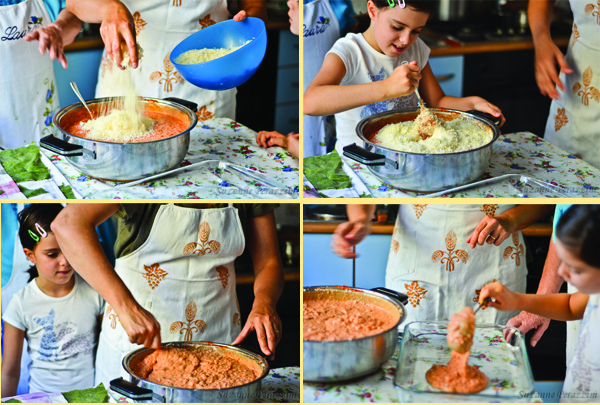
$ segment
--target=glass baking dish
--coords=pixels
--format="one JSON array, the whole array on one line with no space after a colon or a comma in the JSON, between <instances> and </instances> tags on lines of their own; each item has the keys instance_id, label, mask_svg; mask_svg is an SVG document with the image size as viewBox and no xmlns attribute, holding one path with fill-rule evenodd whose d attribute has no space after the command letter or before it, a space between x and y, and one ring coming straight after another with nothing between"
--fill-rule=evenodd
<instances>
[{"instance_id":1,"label":"glass baking dish","mask_svg":"<svg viewBox=\"0 0 600 405\"><path fill-rule=\"evenodd\" d=\"M530 402L534 392L534 382L525 346L524 336L518 329L506 326L483 324L476 327L468 365L477 366L488 378L488 386L481 392L474 394L456 394L443 392L429 385L425 377L426 372L435 364L446 365L450 359L450 351L446 339L448 321L443 322L412 322L405 326L398 359L398 364L394 382L401 402ZM504 340L503 331L508 328L515 331L509 341Z\"/></svg>"}]
</instances>

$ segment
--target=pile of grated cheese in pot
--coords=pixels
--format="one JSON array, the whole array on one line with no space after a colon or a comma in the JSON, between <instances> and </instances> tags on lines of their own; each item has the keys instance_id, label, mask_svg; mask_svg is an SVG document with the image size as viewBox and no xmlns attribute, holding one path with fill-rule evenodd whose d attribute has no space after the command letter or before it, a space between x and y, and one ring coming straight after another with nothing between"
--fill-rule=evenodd
<instances>
[{"instance_id":1,"label":"pile of grated cheese in pot","mask_svg":"<svg viewBox=\"0 0 600 405\"><path fill-rule=\"evenodd\" d=\"M122 65L126 70L122 70L115 66L105 71L105 76L103 93L113 95L114 99L106 103L105 110L100 112L98 117L83 124L82 128L89 131L86 135L87 138L92 139L113 142L130 142L147 135L151 132L156 121L142 114L143 109L138 99L131 73L129 54L123 47L123 60ZM138 56L142 57L142 49L138 46Z\"/></svg>"},{"instance_id":2,"label":"pile of grated cheese in pot","mask_svg":"<svg viewBox=\"0 0 600 405\"><path fill-rule=\"evenodd\" d=\"M459 152L475 149L491 142L493 135L492 130L475 120L461 117L450 121L439 120L432 133L427 139L422 139L416 120L387 125L380 130L376 136L377 144L382 147L405 152L429 154L439 154Z\"/></svg>"},{"instance_id":3,"label":"pile of grated cheese in pot","mask_svg":"<svg viewBox=\"0 0 600 405\"><path fill-rule=\"evenodd\" d=\"M240 46L232 48L212 48L194 49L184 52L175 59L175 63L184 65L204 63L224 56L239 49L251 41L247 41L247 42Z\"/></svg>"}]
</instances>

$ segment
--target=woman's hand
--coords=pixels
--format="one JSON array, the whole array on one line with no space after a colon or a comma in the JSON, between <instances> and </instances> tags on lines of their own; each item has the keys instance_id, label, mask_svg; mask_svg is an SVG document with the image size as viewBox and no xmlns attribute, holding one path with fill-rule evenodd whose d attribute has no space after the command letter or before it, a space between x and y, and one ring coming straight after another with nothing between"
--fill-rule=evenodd
<instances>
[{"instance_id":1,"label":"woman's hand","mask_svg":"<svg viewBox=\"0 0 600 405\"><path fill-rule=\"evenodd\" d=\"M119 2L113 2L105 14L100 27L100 33L105 45L106 51L109 56L120 69L125 69L121 64L123 61L123 51L121 45L124 43L129 55L131 68L137 68L138 64L138 54L135 37L135 26L133 18L126 6Z\"/></svg>"},{"instance_id":2,"label":"woman's hand","mask_svg":"<svg viewBox=\"0 0 600 405\"><path fill-rule=\"evenodd\" d=\"M269 360L274 360L276 347L282 337L282 324L274 306L264 303L259 303L255 302L244 327L233 343L233 345L241 343L252 331L256 332L257 338L262 351L265 355L269 356Z\"/></svg>"},{"instance_id":3,"label":"woman's hand","mask_svg":"<svg viewBox=\"0 0 600 405\"><path fill-rule=\"evenodd\" d=\"M480 97L470 97L473 101L473 106L471 109L491 114L495 117L500 118L500 122L499 127L503 126L506 120L502 113L500 108L490 103L486 100Z\"/></svg>"},{"instance_id":4,"label":"woman's hand","mask_svg":"<svg viewBox=\"0 0 600 405\"><path fill-rule=\"evenodd\" d=\"M485 302L487 298L491 299L485 304L485 308L490 307L503 311L509 311L521 309L519 298L519 294L513 292L499 282L494 282L484 285L479 296L479 301L480 305Z\"/></svg>"},{"instance_id":5,"label":"woman's hand","mask_svg":"<svg viewBox=\"0 0 600 405\"><path fill-rule=\"evenodd\" d=\"M556 66L558 65L560 69L566 74L574 73L567 63L564 56L560 50L551 39L547 40L540 40L535 43L535 75L536 81L542 95L548 96L552 99L560 99L559 95L556 89L557 85L564 93L566 89L559 77L559 71Z\"/></svg>"},{"instance_id":6,"label":"woman's hand","mask_svg":"<svg viewBox=\"0 0 600 405\"><path fill-rule=\"evenodd\" d=\"M370 233L371 223L364 221L352 221L354 222L341 223L336 229L333 235L332 234L331 248L334 253L341 257L350 259L358 257L356 253L353 251L353 247L359 243Z\"/></svg>"},{"instance_id":7,"label":"woman's hand","mask_svg":"<svg viewBox=\"0 0 600 405\"><path fill-rule=\"evenodd\" d=\"M531 330L535 330L530 342L532 347L535 347L548 327L550 322L549 318L544 317L524 311L522 311L516 316L510 319L507 323L508 326L512 326L518 328L524 335ZM512 336L512 331L505 333L505 338L508 342Z\"/></svg>"},{"instance_id":8,"label":"woman's hand","mask_svg":"<svg viewBox=\"0 0 600 405\"><path fill-rule=\"evenodd\" d=\"M32 41L36 40L39 42L38 49L43 56L47 50L51 60L58 60L65 69L69 66L68 65L64 52L62 36L62 27L58 24L52 23L44 27L35 29L23 38L27 41Z\"/></svg>"},{"instance_id":9,"label":"woman's hand","mask_svg":"<svg viewBox=\"0 0 600 405\"><path fill-rule=\"evenodd\" d=\"M501 216L492 218L486 215L481 221L466 241L472 249L478 245L482 245L485 243L492 244L499 246L507 239L509 238L512 233L512 226L509 221L499 217Z\"/></svg>"},{"instance_id":10,"label":"woman's hand","mask_svg":"<svg viewBox=\"0 0 600 405\"><path fill-rule=\"evenodd\" d=\"M388 99L405 96L412 93L418 85L422 77L419 66L418 67L416 60L407 64L403 64L394 69L390 77L383 80L386 84L387 89L390 93Z\"/></svg>"},{"instance_id":11,"label":"woman's hand","mask_svg":"<svg viewBox=\"0 0 600 405\"><path fill-rule=\"evenodd\" d=\"M115 310L122 325L128 336L131 343L139 344L148 348L159 349L161 346L160 325L151 313L134 302L123 307L122 311Z\"/></svg>"}]
</instances>

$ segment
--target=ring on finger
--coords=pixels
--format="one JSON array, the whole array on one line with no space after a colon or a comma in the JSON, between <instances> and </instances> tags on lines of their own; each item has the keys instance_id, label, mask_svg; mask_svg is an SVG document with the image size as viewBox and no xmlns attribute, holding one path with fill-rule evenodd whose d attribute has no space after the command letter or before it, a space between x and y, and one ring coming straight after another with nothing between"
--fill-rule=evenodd
<instances>
[{"instance_id":1,"label":"ring on finger","mask_svg":"<svg viewBox=\"0 0 600 405\"><path fill-rule=\"evenodd\" d=\"M491 240L494 240L494 242L497 238L490 234L489 236L488 234L488 237L493 239Z\"/></svg>"}]
</instances>

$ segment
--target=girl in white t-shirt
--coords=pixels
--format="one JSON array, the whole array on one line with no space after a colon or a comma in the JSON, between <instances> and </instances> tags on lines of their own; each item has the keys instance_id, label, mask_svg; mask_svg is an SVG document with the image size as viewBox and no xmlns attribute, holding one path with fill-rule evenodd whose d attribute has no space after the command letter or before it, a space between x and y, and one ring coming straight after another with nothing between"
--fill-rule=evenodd
<instances>
[{"instance_id":1,"label":"girl in white t-shirt","mask_svg":"<svg viewBox=\"0 0 600 405\"><path fill-rule=\"evenodd\" d=\"M552 319L565 321L582 319L578 341L572 357L567 367L566 376L560 398L562 402L600 402L600 342L598 338L600 331L600 257L597 253L600 242L600 205L573 205L561 216L556 229L555 249L561 262L557 273L566 281L576 287L578 291L572 294L524 294L512 292L498 282L484 286L480 294L480 303L489 297L494 298L496 302L489 302L489 306L505 311L522 310Z\"/></svg>"},{"instance_id":2,"label":"girl in white t-shirt","mask_svg":"<svg viewBox=\"0 0 600 405\"><path fill-rule=\"evenodd\" d=\"M443 107L461 110L478 110L501 118L501 124L505 121L500 109L480 97L465 97L461 98L446 96L437 81L428 63L430 49L418 38L437 2L433 0L368 0L367 13L370 19L370 27L363 34L350 34L338 40L326 56L322 66L304 94L304 114L320 116L334 114L336 119L336 149L341 155L342 147L361 141L355 133L356 126L360 120L376 113L397 109L415 108L418 102L414 91L417 87L427 107Z\"/></svg>"},{"instance_id":3,"label":"girl in white t-shirt","mask_svg":"<svg viewBox=\"0 0 600 405\"><path fill-rule=\"evenodd\" d=\"M94 360L104 301L85 281L76 274L65 258L50 228L51 223L63 207L59 204L32 204L19 213L19 235L25 255L34 265L32 271L37 271L37 276L13 296L4 312L4 344L1 369L2 375L1 394L3 398L15 395L21 371L20 367L23 342L27 340L29 354L32 360L29 369L29 392L60 392L94 387Z\"/></svg>"}]
</instances>

